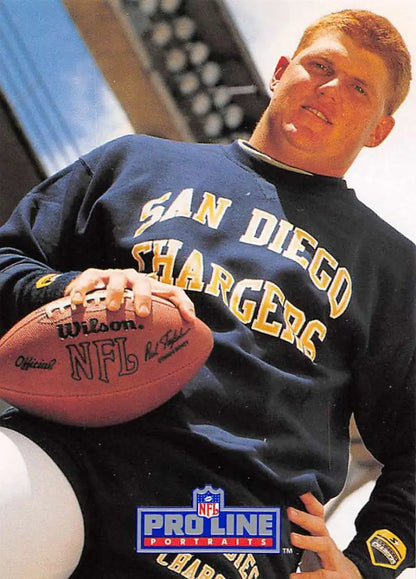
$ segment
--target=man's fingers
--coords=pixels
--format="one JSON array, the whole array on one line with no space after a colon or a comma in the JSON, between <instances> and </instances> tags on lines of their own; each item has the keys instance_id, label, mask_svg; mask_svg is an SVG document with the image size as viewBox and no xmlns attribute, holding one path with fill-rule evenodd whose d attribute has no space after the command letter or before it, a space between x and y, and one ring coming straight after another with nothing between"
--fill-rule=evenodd
<instances>
[{"instance_id":1,"label":"man's fingers","mask_svg":"<svg viewBox=\"0 0 416 579\"><path fill-rule=\"evenodd\" d=\"M182 289L176 286L172 286L158 282L153 280L152 291L153 294L167 299L177 306L183 318L187 321L193 321L195 318L195 311L194 304Z\"/></svg>"},{"instance_id":2,"label":"man's fingers","mask_svg":"<svg viewBox=\"0 0 416 579\"><path fill-rule=\"evenodd\" d=\"M112 311L118 310L123 302L125 289L130 289L133 293L136 314L144 318L151 313L151 294L166 298L177 306L183 318L187 321L193 321L195 317L195 310L191 300L181 288L162 283L132 269L111 269L103 270L91 268L84 271L68 284L63 295L69 296L73 305L84 304L87 294L96 289L106 289L106 307Z\"/></svg>"},{"instance_id":3,"label":"man's fingers","mask_svg":"<svg viewBox=\"0 0 416 579\"><path fill-rule=\"evenodd\" d=\"M306 558L304 568L300 574L294 574L290 575L291 579L297 577L304 579L363 579L356 565L345 557L331 537L326 526L324 516L324 506L310 493L306 493L300 497L305 507L307 512L302 511L291 507L288 508L287 512L289 520L309 533L306 535L295 532L291 533L291 541L294 546L311 553L316 553L322 565L322 569L316 569L316 566L310 565L308 569Z\"/></svg>"},{"instance_id":4,"label":"man's fingers","mask_svg":"<svg viewBox=\"0 0 416 579\"><path fill-rule=\"evenodd\" d=\"M128 274L122 270L112 270L106 281L106 307L111 311L115 311L119 309L124 299L124 291L130 287L130 283L128 278Z\"/></svg>"},{"instance_id":5,"label":"man's fingers","mask_svg":"<svg viewBox=\"0 0 416 579\"><path fill-rule=\"evenodd\" d=\"M329 534L325 523L324 514L324 506L316 499L312 493L306 493L300 496L300 497L305 507L307 512L291 507L288 508L287 512L289 520L301 527L313 535L318 536L328 536Z\"/></svg>"},{"instance_id":6,"label":"man's fingers","mask_svg":"<svg viewBox=\"0 0 416 579\"><path fill-rule=\"evenodd\" d=\"M333 553L335 546L329 535L324 518L324 507L310 492L300 496L307 512L291 507L288 508L287 513L289 520L309 533L307 535L296 533L291 533L291 541L294 546L304 550L316 553L319 557L325 570L329 570L336 569ZM312 575L316 578L320 575Z\"/></svg>"},{"instance_id":7,"label":"man's fingers","mask_svg":"<svg viewBox=\"0 0 416 579\"><path fill-rule=\"evenodd\" d=\"M98 289L102 289L106 287L106 284L101 273L102 270L96 270L91 268L86 270L69 283L65 290L64 295L71 297L71 302L75 305L84 304L86 296L89 292Z\"/></svg>"},{"instance_id":8,"label":"man's fingers","mask_svg":"<svg viewBox=\"0 0 416 579\"><path fill-rule=\"evenodd\" d=\"M314 552L318 555L322 563L322 567L326 570L336 570L337 568L338 549L330 537L318 537L303 535L296 533L291 533L291 541L294 546L302 549Z\"/></svg>"},{"instance_id":9,"label":"man's fingers","mask_svg":"<svg viewBox=\"0 0 416 579\"><path fill-rule=\"evenodd\" d=\"M133 284L131 288L133 292L135 308L136 314L141 317L145 317L149 315L151 311L151 304L152 288L151 279L144 275L138 275L135 279Z\"/></svg>"},{"instance_id":10,"label":"man's fingers","mask_svg":"<svg viewBox=\"0 0 416 579\"><path fill-rule=\"evenodd\" d=\"M312 493L308 492L300 496L300 498L305 506L306 509L309 513L324 518L324 507L322 504Z\"/></svg>"},{"instance_id":11,"label":"man's fingers","mask_svg":"<svg viewBox=\"0 0 416 579\"><path fill-rule=\"evenodd\" d=\"M318 536L325 536L329 534L324 521L321 517L307 513L299 510L292 507L288 507L287 513L289 520L299 526L313 535Z\"/></svg>"},{"instance_id":12,"label":"man's fingers","mask_svg":"<svg viewBox=\"0 0 416 579\"><path fill-rule=\"evenodd\" d=\"M107 274L103 274L108 270L99 270L92 268L90 268L81 273L68 284L64 293L65 296L74 296L78 297L78 294L85 296L87 293L96 289L102 289L106 287L108 278Z\"/></svg>"},{"instance_id":13,"label":"man's fingers","mask_svg":"<svg viewBox=\"0 0 416 579\"><path fill-rule=\"evenodd\" d=\"M331 537L317 537L308 535L304 535L297 533L293 532L291 535L291 540L293 544L297 547L315 552L319 555L326 552L333 547L333 543Z\"/></svg>"}]
</instances>

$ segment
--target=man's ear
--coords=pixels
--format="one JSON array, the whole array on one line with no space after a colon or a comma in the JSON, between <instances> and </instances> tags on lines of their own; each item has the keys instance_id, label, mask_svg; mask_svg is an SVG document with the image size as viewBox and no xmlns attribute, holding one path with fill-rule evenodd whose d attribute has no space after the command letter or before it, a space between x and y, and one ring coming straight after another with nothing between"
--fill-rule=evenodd
<instances>
[{"instance_id":1,"label":"man's ear","mask_svg":"<svg viewBox=\"0 0 416 579\"><path fill-rule=\"evenodd\" d=\"M391 132L395 124L395 121L393 117L389 115L386 115L381 118L365 144L366 147L375 147L381 144Z\"/></svg>"},{"instance_id":2,"label":"man's ear","mask_svg":"<svg viewBox=\"0 0 416 579\"><path fill-rule=\"evenodd\" d=\"M290 59L289 57L281 56L277 64L273 75L271 81L270 79L269 87L272 92L273 92L281 78L284 72L290 63Z\"/></svg>"}]
</instances>

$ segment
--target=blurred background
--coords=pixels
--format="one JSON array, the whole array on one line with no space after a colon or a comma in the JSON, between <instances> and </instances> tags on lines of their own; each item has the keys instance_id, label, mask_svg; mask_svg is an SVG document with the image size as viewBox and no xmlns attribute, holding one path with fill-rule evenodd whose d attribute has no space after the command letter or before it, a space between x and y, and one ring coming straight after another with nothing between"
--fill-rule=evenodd
<instances>
[{"instance_id":1,"label":"blurred background","mask_svg":"<svg viewBox=\"0 0 416 579\"><path fill-rule=\"evenodd\" d=\"M177 140L227 143L237 138L247 138L269 100L268 83L279 57L292 54L305 27L324 14L345 8L362 8L372 10L390 19L404 36L414 60L416 56L416 4L413 0L313 0L0 0L0 224L5 221L21 197L38 182L73 161L81 154L115 137L130 133L145 133ZM396 129L379 148L364 150L346 177L350 185L356 188L359 198L410 239L416 241L415 211L416 191L413 165L416 158L416 90L414 85L409 97L396 115ZM349 477L343 494L327 506L327 514L331 530L340 547L345 547L354 533L353 520L370 493L380 467L363 446L353 423ZM416 577L414 570L401 574L403 578Z\"/></svg>"}]
</instances>

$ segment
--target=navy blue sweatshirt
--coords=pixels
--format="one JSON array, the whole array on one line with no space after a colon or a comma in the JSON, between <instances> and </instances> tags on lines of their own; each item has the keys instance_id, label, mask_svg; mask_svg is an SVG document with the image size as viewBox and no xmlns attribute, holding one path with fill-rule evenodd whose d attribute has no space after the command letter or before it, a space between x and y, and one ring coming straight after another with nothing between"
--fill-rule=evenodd
<instances>
[{"instance_id":1,"label":"navy blue sweatshirt","mask_svg":"<svg viewBox=\"0 0 416 579\"><path fill-rule=\"evenodd\" d=\"M416 258L415 246L364 206L342 179L292 172L258 159L238 143L227 146L177 143L141 136L130 136L103 145L37 187L23 199L6 225L0 229L0 312L2 332L31 310L62 295L65 285L85 268L134 268L186 289L195 304L197 313L214 331L215 348L206 366L185 389L182 411L191 429L223 447L240 449L252 464L294 494L310 491L325 502L339 493L344 483L348 464L349 420L353 411L365 444L384 467L371 499L357 519L357 534L346 553L368 577L394 577L414 560L414 471L415 286ZM385 530L397 541L401 555L389 553ZM382 565L374 565L369 551L380 553Z\"/></svg>"}]
</instances>

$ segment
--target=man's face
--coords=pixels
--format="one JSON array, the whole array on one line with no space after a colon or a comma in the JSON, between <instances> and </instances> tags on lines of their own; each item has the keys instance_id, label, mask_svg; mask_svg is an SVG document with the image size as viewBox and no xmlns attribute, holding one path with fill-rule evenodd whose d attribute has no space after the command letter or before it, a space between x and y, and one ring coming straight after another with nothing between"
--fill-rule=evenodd
<instances>
[{"instance_id":1,"label":"man's face","mask_svg":"<svg viewBox=\"0 0 416 579\"><path fill-rule=\"evenodd\" d=\"M268 153L284 162L324 174L335 176L343 175L363 146L376 146L387 136L395 122L386 113L389 77L385 63L379 56L362 48L346 35L338 32L328 32L315 40L290 61L284 59L280 61L270 85L273 95L266 115L268 126Z\"/></svg>"}]
</instances>

